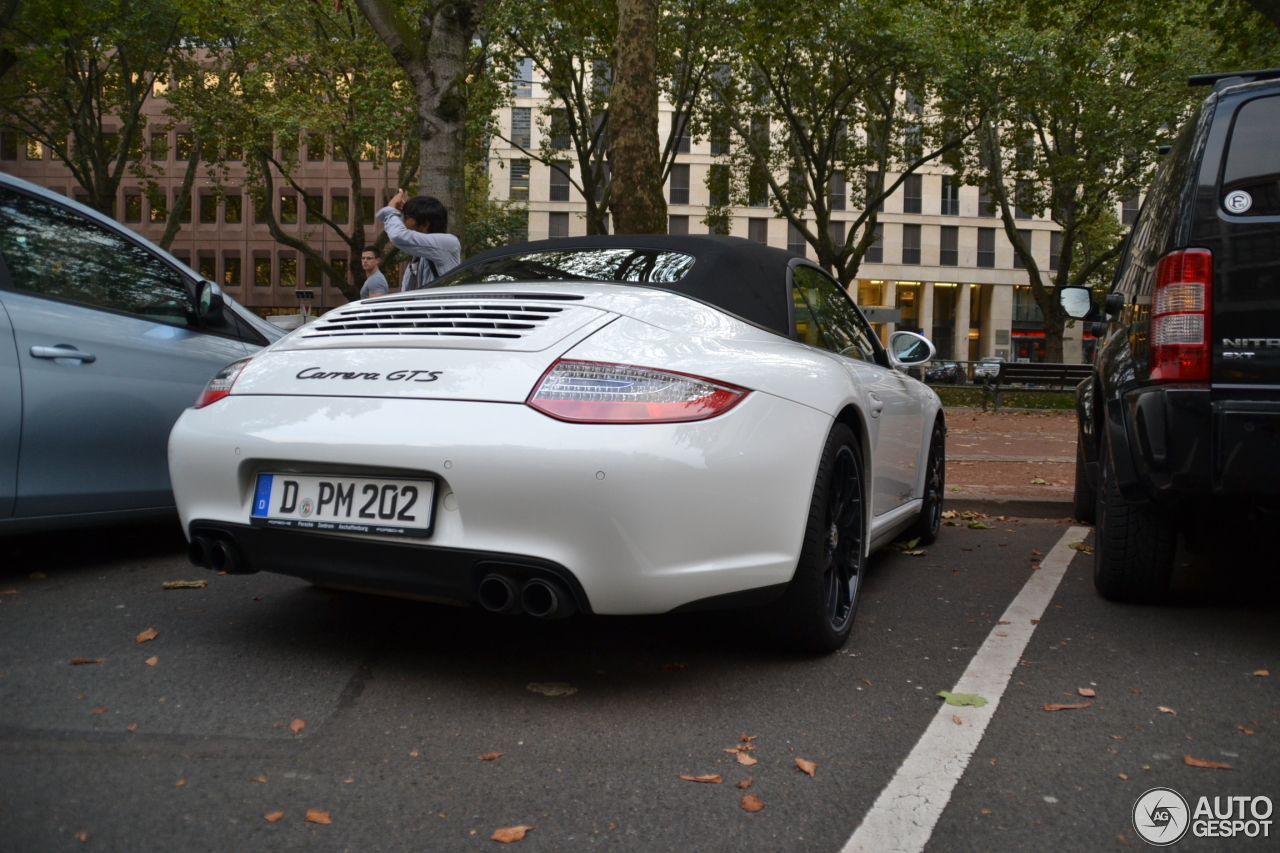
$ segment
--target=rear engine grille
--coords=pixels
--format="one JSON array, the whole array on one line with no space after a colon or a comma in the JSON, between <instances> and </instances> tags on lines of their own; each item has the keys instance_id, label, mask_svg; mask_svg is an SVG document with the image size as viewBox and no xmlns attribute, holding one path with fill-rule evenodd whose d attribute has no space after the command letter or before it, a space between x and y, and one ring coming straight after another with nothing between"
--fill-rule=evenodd
<instances>
[{"instance_id":1,"label":"rear engine grille","mask_svg":"<svg viewBox=\"0 0 1280 853\"><path fill-rule=\"evenodd\" d=\"M464 298L450 296L398 299L393 303L356 305L331 312L304 329L303 339L362 336L457 337L519 339L533 332L552 318L572 309L563 306L531 304L513 300L506 294L492 296L471 294Z\"/></svg>"}]
</instances>

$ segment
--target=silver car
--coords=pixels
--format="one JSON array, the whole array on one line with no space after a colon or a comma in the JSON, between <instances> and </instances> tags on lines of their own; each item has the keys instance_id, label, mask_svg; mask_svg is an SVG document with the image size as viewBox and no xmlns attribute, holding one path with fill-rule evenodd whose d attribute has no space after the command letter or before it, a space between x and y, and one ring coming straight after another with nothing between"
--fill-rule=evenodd
<instances>
[{"instance_id":1,"label":"silver car","mask_svg":"<svg viewBox=\"0 0 1280 853\"><path fill-rule=\"evenodd\" d=\"M162 517L175 513L166 456L169 432L182 411L192 405L208 380L227 363L251 354L284 334L239 305L172 256L91 209L23 181L0 174L0 534Z\"/></svg>"}]
</instances>

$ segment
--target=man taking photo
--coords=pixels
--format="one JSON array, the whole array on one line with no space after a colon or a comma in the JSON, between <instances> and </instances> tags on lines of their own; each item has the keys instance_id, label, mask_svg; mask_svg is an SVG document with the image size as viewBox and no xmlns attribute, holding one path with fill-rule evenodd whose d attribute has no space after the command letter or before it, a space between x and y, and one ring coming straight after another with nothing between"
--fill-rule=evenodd
<instances>
[{"instance_id":1,"label":"man taking photo","mask_svg":"<svg viewBox=\"0 0 1280 853\"><path fill-rule=\"evenodd\" d=\"M394 246L412 257L401 280L401 292L424 288L459 264L461 248L459 239L447 231L448 212L438 199L428 196L409 197L401 188L386 206L376 214L383 224L389 240Z\"/></svg>"}]
</instances>

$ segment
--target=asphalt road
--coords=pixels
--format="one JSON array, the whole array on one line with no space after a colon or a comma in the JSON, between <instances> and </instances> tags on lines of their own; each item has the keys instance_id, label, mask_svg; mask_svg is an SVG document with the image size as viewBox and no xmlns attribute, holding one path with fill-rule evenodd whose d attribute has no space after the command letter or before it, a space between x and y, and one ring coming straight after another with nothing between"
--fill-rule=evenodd
<instances>
[{"instance_id":1,"label":"asphalt road","mask_svg":"<svg viewBox=\"0 0 1280 853\"><path fill-rule=\"evenodd\" d=\"M536 825L513 850L578 850L596 846L645 851L840 850L941 707L936 691L950 689L1030 576L1035 550L1046 554L1068 527L1051 520L993 521L994 529L948 528L923 557L885 552L873 559L853 635L844 652L815 660L778 654L753 613L531 622L433 605L320 590L278 575L219 576L187 566L180 536L171 528L34 536L0 541L0 650L0 849L14 852L63 850L372 851L484 849L499 826ZM1272 544L1228 541L1211 556L1182 556L1177 600L1161 607L1119 606L1093 593L1088 556L1076 555L1015 671L995 716L932 834L929 851L1122 850L1144 846L1129 826L1132 803L1147 788L1166 785L1187 796L1265 795L1280 803L1280 601ZM1174 850L1275 850L1273 839L1183 839ZM1081 703L1080 686L1098 693L1090 708L1045 712L1044 703ZM163 590L163 581L209 579L204 589ZM542 695L529 684L569 684L572 695ZM1231 770L1186 766L1183 755L1233 765ZM729 751L751 735L751 767ZM721 774L721 785L682 781L678 775ZM752 814L739 807L744 794L756 794L765 808ZM307 809L329 812L330 825L305 821ZM817 763L813 778L796 769L796 757Z\"/></svg>"}]
</instances>

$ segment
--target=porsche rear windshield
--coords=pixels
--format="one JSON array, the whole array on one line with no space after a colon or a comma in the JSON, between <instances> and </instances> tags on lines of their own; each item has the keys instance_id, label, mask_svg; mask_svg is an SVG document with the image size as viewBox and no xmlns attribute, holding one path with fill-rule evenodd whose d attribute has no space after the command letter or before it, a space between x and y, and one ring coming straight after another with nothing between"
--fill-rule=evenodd
<instances>
[{"instance_id":1,"label":"porsche rear windshield","mask_svg":"<svg viewBox=\"0 0 1280 853\"><path fill-rule=\"evenodd\" d=\"M431 286L442 287L498 282L574 281L629 282L661 284L680 281L694 265L695 258L688 254L650 249L611 248L532 252L497 258L454 271Z\"/></svg>"}]
</instances>

